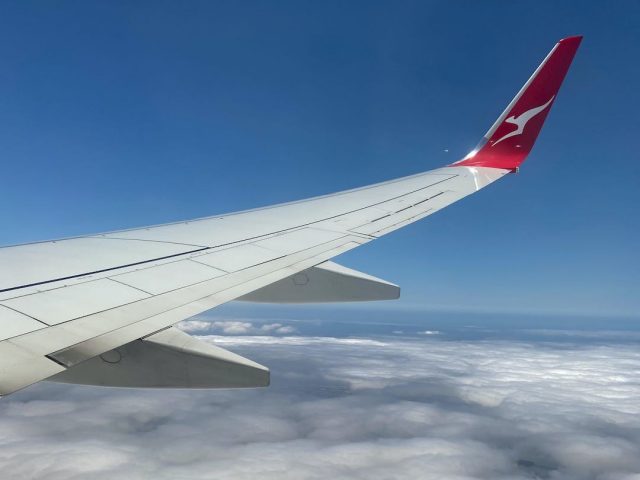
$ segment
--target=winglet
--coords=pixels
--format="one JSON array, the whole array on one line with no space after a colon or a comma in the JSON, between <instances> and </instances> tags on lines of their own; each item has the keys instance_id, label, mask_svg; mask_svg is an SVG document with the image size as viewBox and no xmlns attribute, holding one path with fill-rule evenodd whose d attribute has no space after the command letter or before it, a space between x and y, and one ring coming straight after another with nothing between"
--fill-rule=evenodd
<instances>
[{"instance_id":1,"label":"winglet","mask_svg":"<svg viewBox=\"0 0 640 480\"><path fill-rule=\"evenodd\" d=\"M525 159L531 150L555 99L582 39L582 36L572 36L560 40L554 47L497 120L485 135L479 145L464 158L452 165L459 166L479 166L515 170Z\"/></svg>"}]
</instances>

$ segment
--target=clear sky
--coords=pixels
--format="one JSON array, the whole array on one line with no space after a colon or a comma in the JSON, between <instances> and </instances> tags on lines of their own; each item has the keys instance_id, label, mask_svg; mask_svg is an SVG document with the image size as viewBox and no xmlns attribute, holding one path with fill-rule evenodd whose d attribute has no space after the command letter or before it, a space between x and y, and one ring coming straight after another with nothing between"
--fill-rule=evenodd
<instances>
[{"instance_id":1,"label":"clear sky","mask_svg":"<svg viewBox=\"0 0 640 480\"><path fill-rule=\"evenodd\" d=\"M3 2L0 6L0 147L3 169L0 243L10 244L166 222L243 209L337 191L437 167L456 160L472 148L559 37L582 33L586 37L534 150L520 172L430 218L342 257L340 262L401 284L404 294L396 307L637 315L640 310L639 197L638 112L640 108L640 2L371 2Z\"/></svg>"}]
</instances>

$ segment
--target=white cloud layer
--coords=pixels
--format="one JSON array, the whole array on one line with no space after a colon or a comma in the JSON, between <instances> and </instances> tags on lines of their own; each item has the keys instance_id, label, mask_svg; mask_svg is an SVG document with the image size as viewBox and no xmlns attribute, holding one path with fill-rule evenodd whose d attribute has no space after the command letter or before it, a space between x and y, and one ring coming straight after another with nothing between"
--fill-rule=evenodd
<instances>
[{"instance_id":1,"label":"white cloud layer","mask_svg":"<svg viewBox=\"0 0 640 480\"><path fill-rule=\"evenodd\" d=\"M240 320L212 320L195 319L183 321L179 324L179 328L190 333L221 333L225 335L287 335L296 332L294 327L280 323L254 324L253 322Z\"/></svg>"},{"instance_id":2,"label":"white cloud layer","mask_svg":"<svg viewBox=\"0 0 640 480\"><path fill-rule=\"evenodd\" d=\"M3 479L31 479L229 479L509 479L626 480L640 479L640 353L635 345L533 344L503 341L442 341L438 335L410 339L388 338L383 340L264 336L262 330L251 336L205 338L272 367L274 384L268 389L240 391L150 391L106 389L49 384L36 386L0 401L0 471ZM262 328L250 324L242 333Z\"/></svg>"}]
</instances>

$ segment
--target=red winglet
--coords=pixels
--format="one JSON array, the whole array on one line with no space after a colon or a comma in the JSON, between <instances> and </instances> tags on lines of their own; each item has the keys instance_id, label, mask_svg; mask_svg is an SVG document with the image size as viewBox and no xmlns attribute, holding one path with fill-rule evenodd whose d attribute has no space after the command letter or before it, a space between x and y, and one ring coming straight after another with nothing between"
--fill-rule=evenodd
<instances>
[{"instance_id":1,"label":"red winglet","mask_svg":"<svg viewBox=\"0 0 640 480\"><path fill-rule=\"evenodd\" d=\"M452 165L459 166L480 166L515 170L525 159L531 150L553 103L581 41L583 36L574 36L560 40L554 47L484 137L480 144L463 159Z\"/></svg>"}]
</instances>

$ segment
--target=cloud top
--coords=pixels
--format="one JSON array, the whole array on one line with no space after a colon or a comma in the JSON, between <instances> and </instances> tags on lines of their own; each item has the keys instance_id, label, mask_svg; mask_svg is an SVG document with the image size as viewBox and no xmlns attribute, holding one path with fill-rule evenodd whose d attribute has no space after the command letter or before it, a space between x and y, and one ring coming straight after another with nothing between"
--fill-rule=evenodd
<instances>
[{"instance_id":1,"label":"cloud top","mask_svg":"<svg viewBox=\"0 0 640 480\"><path fill-rule=\"evenodd\" d=\"M636 479L640 468L640 355L635 345L576 345L572 343L532 343L512 341L446 341L436 334L410 338L389 337L384 339L283 336L266 335L262 327L249 322L221 322L208 331L236 330L241 336L208 335L203 338L272 367L274 384L268 389L240 391L153 391L106 389L43 384L7 398L0 403L0 467L5 478L20 479L138 479L405 479L592 479L607 480Z\"/></svg>"}]
</instances>

